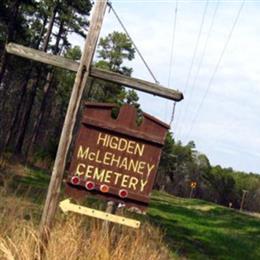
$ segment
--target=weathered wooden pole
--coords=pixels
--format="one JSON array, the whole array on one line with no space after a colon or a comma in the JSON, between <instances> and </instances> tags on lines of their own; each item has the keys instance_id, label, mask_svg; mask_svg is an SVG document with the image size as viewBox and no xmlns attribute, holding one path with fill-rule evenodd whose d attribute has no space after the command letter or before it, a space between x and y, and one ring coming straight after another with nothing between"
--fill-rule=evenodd
<instances>
[{"instance_id":1,"label":"weathered wooden pole","mask_svg":"<svg viewBox=\"0 0 260 260\"><path fill-rule=\"evenodd\" d=\"M54 165L46 199L40 225L40 236L44 239L46 239L57 209L61 185L65 167L66 159L72 138L72 134L74 127L78 110L85 85L90 72L90 68L100 32L107 4L107 0L97 0L94 6L91 22L80 63L76 76L70 99L64 123L58 148Z\"/></svg>"},{"instance_id":2,"label":"weathered wooden pole","mask_svg":"<svg viewBox=\"0 0 260 260\"><path fill-rule=\"evenodd\" d=\"M99 79L122 85L151 94L165 98L171 100L180 101L184 98L182 93L171 88L167 88L157 84L144 80L119 74L114 72L97 68L91 66L90 72L89 76ZM14 43L10 43L6 45L6 52L25 58L50 65L56 66L65 69L75 72L77 72L79 67L79 63L75 61L61 56L49 54L42 51L37 50L30 48Z\"/></svg>"},{"instance_id":3,"label":"weathered wooden pole","mask_svg":"<svg viewBox=\"0 0 260 260\"><path fill-rule=\"evenodd\" d=\"M192 186L191 188L189 198L192 198L194 188Z\"/></svg>"},{"instance_id":4,"label":"weathered wooden pole","mask_svg":"<svg viewBox=\"0 0 260 260\"><path fill-rule=\"evenodd\" d=\"M247 190L243 190L242 201L241 199L240 207L240 211L242 211L244 206L244 202L245 200L246 194L248 191Z\"/></svg>"},{"instance_id":5,"label":"weathered wooden pole","mask_svg":"<svg viewBox=\"0 0 260 260\"><path fill-rule=\"evenodd\" d=\"M106 209L106 213L115 214L117 209L117 203L113 201L108 201L107 204ZM111 228L111 223L108 221L104 221L102 224L102 231L105 236L109 237Z\"/></svg>"},{"instance_id":6,"label":"weathered wooden pole","mask_svg":"<svg viewBox=\"0 0 260 260\"><path fill-rule=\"evenodd\" d=\"M197 183L198 182L192 181L190 185L191 188L189 198L192 198L194 189L196 188L197 184Z\"/></svg>"}]
</instances>

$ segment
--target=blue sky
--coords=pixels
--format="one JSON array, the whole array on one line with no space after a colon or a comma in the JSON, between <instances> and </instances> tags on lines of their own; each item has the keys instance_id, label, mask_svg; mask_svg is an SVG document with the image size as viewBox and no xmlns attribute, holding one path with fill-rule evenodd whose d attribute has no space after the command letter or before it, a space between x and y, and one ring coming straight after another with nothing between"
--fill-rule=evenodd
<instances>
[{"instance_id":1,"label":"blue sky","mask_svg":"<svg viewBox=\"0 0 260 260\"><path fill-rule=\"evenodd\" d=\"M185 100L177 104L175 118L172 127L175 137L185 143L193 139L198 150L207 155L213 165L219 164L225 167L232 167L237 170L260 173L260 119L259 115L260 111L260 32L260 1L245 1L238 20L215 76L212 78L216 66L227 40L242 2L242 1L209 1L206 9L207 1L178 1L174 46L171 69L170 62L176 0L168 1L118 1L114 0L112 3L158 80L163 85L168 87L184 91ZM173 104L171 101L138 92L143 110L169 123ZM140 58L136 55L136 59L128 64L134 69L133 76L148 80L153 81ZM122 31L120 25L111 12L106 14L101 34L102 37L115 30ZM73 35L72 40L73 44L83 46L83 40ZM203 28L201 26L204 12L205 14ZM201 28L201 38L197 37ZM195 52L197 42L197 52ZM213 20L215 10L216 14Z\"/></svg>"}]
</instances>

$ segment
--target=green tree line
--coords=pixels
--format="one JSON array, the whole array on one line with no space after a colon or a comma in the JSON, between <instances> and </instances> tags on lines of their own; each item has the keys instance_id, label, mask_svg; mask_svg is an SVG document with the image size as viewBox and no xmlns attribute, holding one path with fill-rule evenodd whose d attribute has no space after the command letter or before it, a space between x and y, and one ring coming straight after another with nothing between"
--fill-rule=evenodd
<instances>
[{"instance_id":1,"label":"green tree line","mask_svg":"<svg viewBox=\"0 0 260 260\"><path fill-rule=\"evenodd\" d=\"M245 201L243 207L243 209L251 211L260 211L260 175L255 173L248 173L236 171L231 168L224 168L218 165L214 166L211 165L207 156L197 151L195 145L192 141L185 145L178 141L175 141L171 133L168 133L163 150L161 158L160 165L155 186L158 189L166 191L177 196L186 197L190 196L220 204L227 207L240 208L243 192L246 191ZM191 182L196 182L196 187L191 192Z\"/></svg>"},{"instance_id":2,"label":"green tree line","mask_svg":"<svg viewBox=\"0 0 260 260\"><path fill-rule=\"evenodd\" d=\"M1 64L0 71L0 109L1 113L0 122L0 143L1 151L5 150L27 159L34 154L53 157L55 153L74 80L75 73L45 65L8 54L5 49L5 44L11 41L56 55L61 55L74 60L79 60L81 55L80 47L71 45L69 36L73 33L85 38L89 23L89 15L92 5L90 1L81 0L71 1L54 1L44 0L40 1L26 0L9 1L5 0L0 2L0 24L1 28L0 45ZM133 60L135 51L129 39L124 33L113 32L106 37L100 39L95 66L130 76L133 70L123 65L124 60ZM130 91L119 85L91 79L88 83L90 87L89 93L84 93L82 108L86 100L101 102L113 102L121 105L126 102L138 106L138 96L134 91Z\"/></svg>"}]
</instances>

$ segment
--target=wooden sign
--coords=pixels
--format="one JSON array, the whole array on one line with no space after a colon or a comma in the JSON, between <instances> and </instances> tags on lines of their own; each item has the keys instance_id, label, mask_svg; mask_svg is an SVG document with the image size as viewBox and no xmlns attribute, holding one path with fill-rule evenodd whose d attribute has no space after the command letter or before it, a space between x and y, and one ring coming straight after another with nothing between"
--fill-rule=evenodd
<instances>
[{"instance_id":1,"label":"wooden sign","mask_svg":"<svg viewBox=\"0 0 260 260\"><path fill-rule=\"evenodd\" d=\"M137 111L133 106L125 105L121 108L117 118L113 119L111 116L112 110L116 106L112 104L87 103L77 138L67 181L68 185L67 192L70 196L77 197L86 195L86 191L101 195L105 198L126 204L129 207L136 206L143 209L148 203L159 163L161 151L169 126L155 118L143 112L143 118L141 124L137 126Z\"/></svg>"},{"instance_id":2,"label":"wooden sign","mask_svg":"<svg viewBox=\"0 0 260 260\"><path fill-rule=\"evenodd\" d=\"M105 80L166 98L180 102L183 98L183 94L179 92L153 83L138 79L128 77L115 73L107 71L94 69L91 65L94 54L101 29L103 20L108 0L96 0L94 6L91 20L81 59L79 64L63 57L52 55L19 45L11 43L5 46L7 52L23 57L63 68L77 72L72 90L68 107L60 139L45 203L40 226L40 236L44 241L48 241L48 231L50 230L58 205L61 185L65 168L68 153L72 138L72 135L81 99L85 86L91 86L86 83L89 76ZM125 128L123 128L123 132L114 131L100 127L100 131L106 131L112 134L117 134L129 138L133 138L148 146L152 144L158 148L153 155L158 154L157 166L160 155L160 148L168 126L144 113L144 122L141 128L137 128L135 124L132 123L133 128L129 135L128 131L124 132ZM92 178L87 175L77 174L73 179L73 189L68 185L68 193L75 189L81 194L80 186L83 190L88 180ZM155 170L150 168L149 174L146 173L148 181L145 185L143 182L141 197L146 201L149 196L148 187L151 189L151 179L154 180ZM136 179L132 179L131 186L129 181L129 190L120 193L130 199L134 193L138 194ZM107 186L101 186L102 184L98 182L94 184L94 190L98 191L98 189L104 192ZM77 150L74 151L74 168L77 160L84 160L84 158L77 158ZM85 128L98 130L98 126L93 126L85 124ZM126 153L133 152L132 147L133 143L131 141ZM112 194L116 197L119 197L113 193L113 187L108 189L106 194ZM144 164L139 162L139 170L144 174L143 170ZM72 180L72 174L76 174L71 168L69 184ZM93 162L87 158L85 161L87 165ZM123 185L127 185L124 183L131 177L124 177ZM136 147L133 151L145 152L137 149L144 146ZM105 115L106 119L111 123L109 115ZM118 125L112 123L116 129ZM99 180L103 183L103 178ZM91 183L89 183L88 187L91 187ZM118 143L117 147L121 149ZM101 125L105 122L101 121ZM131 130L131 126L127 129ZM140 185L138 177L136 177ZM77 145L80 145L79 140ZM139 136L139 129L141 136Z\"/></svg>"},{"instance_id":3,"label":"wooden sign","mask_svg":"<svg viewBox=\"0 0 260 260\"><path fill-rule=\"evenodd\" d=\"M190 185L192 189L195 189L197 185L197 182L193 181L192 181Z\"/></svg>"}]
</instances>

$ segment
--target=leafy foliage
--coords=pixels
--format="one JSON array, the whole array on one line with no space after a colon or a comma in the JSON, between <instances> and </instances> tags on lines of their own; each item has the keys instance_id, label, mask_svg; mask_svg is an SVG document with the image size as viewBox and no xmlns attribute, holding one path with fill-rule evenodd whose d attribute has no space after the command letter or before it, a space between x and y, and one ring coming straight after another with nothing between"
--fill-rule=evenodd
<instances>
[{"instance_id":1,"label":"leafy foliage","mask_svg":"<svg viewBox=\"0 0 260 260\"><path fill-rule=\"evenodd\" d=\"M98 46L97 55L98 60L95 64L95 66L101 69L112 71L127 76L131 76L132 72L132 68L128 67L124 65L124 61L131 61L134 57L135 51L130 40L128 38L126 34L114 31L107 36L103 38L101 38ZM94 101L114 103L118 104L120 106L124 103L132 104L139 108L138 100L138 96L134 90L127 90L122 86L118 84L106 82L101 80L96 80L92 82L91 89L90 100Z\"/></svg>"},{"instance_id":2,"label":"leafy foliage","mask_svg":"<svg viewBox=\"0 0 260 260\"><path fill-rule=\"evenodd\" d=\"M220 166L211 166L207 156L196 151L194 142L191 142L185 145L175 141L171 133L168 133L162 155L157 178L155 185L156 189L164 190L175 195L185 197L190 196L191 188L191 182L196 182L197 186L192 193L195 197L214 202L226 206L231 206L236 208L240 208L243 190L247 190L246 201L245 199L244 208L248 210L260 211L260 176L256 174L239 172L234 171L232 168L223 168Z\"/></svg>"}]
</instances>

